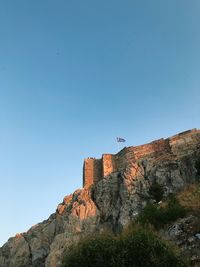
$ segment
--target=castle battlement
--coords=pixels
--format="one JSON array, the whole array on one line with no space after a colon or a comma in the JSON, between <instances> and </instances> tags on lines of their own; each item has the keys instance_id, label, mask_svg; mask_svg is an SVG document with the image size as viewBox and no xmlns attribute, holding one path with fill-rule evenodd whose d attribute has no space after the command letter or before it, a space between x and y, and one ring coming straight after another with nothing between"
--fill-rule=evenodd
<instances>
[{"instance_id":1,"label":"castle battlement","mask_svg":"<svg viewBox=\"0 0 200 267\"><path fill-rule=\"evenodd\" d=\"M98 182L102 178L114 172L120 171L124 169L128 165L126 164L134 163L142 159L149 158L153 156L158 157L162 155L168 154L177 155L186 155L190 153L195 150L196 146L200 144L200 130L196 129L185 131L173 136L166 139L162 138L152 142L143 145L126 147L124 148L116 154L103 154L101 159L92 158L88 158L84 160L83 173L83 186L87 187Z\"/></svg>"}]
</instances>

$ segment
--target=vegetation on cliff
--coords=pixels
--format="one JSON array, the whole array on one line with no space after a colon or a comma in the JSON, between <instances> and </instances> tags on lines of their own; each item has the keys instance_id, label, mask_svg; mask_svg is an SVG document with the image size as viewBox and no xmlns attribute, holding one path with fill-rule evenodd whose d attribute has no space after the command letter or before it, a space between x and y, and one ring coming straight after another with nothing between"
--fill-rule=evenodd
<instances>
[{"instance_id":1,"label":"vegetation on cliff","mask_svg":"<svg viewBox=\"0 0 200 267\"><path fill-rule=\"evenodd\" d=\"M196 162L195 166L197 171L197 174L200 178L200 157L199 157Z\"/></svg>"},{"instance_id":2,"label":"vegetation on cliff","mask_svg":"<svg viewBox=\"0 0 200 267\"><path fill-rule=\"evenodd\" d=\"M103 267L101 266L110 267L135 267L133 266L142 267L172 267L182 267L186 266L176 255L171 248L158 238L152 230L135 226L127 229L117 236L110 235L100 235L82 240L77 246L71 247L64 260L63 267Z\"/></svg>"},{"instance_id":3,"label":"vegetation on cliff","mask_svg":"<svg viewBox=\"0 0 200 267\"><path fill-rule=\"evenodd\" d=\"M149 226L152 225L156 230L167 224L185 216L187 209L181 206L177 198L172 193L162 207L157 203L148 203L142 212L138 216L138 224L134 224L117 236L110 233L94 236L81 240L78 244L71 247L66 254L63 265L63 267L81 267L85 266L90 267L99 267L103 265L107 267L125 267L134 266L141 267L145 266L148 267L152 266L157 267L180 267L187 266L176 255L172 249L162 241ZM163 193L162 188L160 188L158 184L154 184L151 189L151 194L158 202L162 197Z\"/></svg>"},{"instance_id":4,"label":"vegetation on cliff","mask_svg":"<svg viewBox=\"0 0 200 267\"><path fill-rule=\"evenodd\" d=\"M199 212L200 210L200 183L196 183L198 184L192 184L188 186L177 195L177 198L181 205L187 209L188 209L194 212Z\"/></svg>"},{"instance_id":5,"label":"vegetation on cliff","mask_svg":"<svg viewBox=\"0 0 200 267\"><path fill-rule=\"evenodd\" d=\"M155 180L150 187L148 192L150 197L157 202L161 201L163 199L164 191L163 186L158 183Z\"/></svg>"},{"instance_id":6,"label":"vegetation on cliff","mask_svg":"<svg viewBox=\"0 0 200 267\"><path fill-rule=\"evenodd\" d=\"M156 203L151 203L149 202L144 209L139 215L138 220L138 222L142 224L142 225L149 224L153 225L157 230L167 224L172 222L179 218L185 217L187 209L180 205L180 204L176 197L172 194L168 197L168 198L167 202L162 206Z\"/></svg>"},{"instance_id":7,"label":"vegetation on cliff","mask_svg":"<svg viewBox=\"0 0 200 267\"><path fill-rule=\"evenodd\" d=\"M156 203L149 202L138 217L137 224L135 222L121 233L116 236L110 233L106 233L99 235L93 236L83 239L76 245L71 246L69 250L65 253L65 257L63 261L63 267L98 267L102 266L109 267L144 267L162 267L183 267L188 265L177 256L178 249L171 245L171 243L165 243L161 238L157 231L158 230L175 221L180 218L182 218L188 213L199 211L200 195L200 184L193 184L187 187L176 195L170 194L166 200L158 204L157 202L163 199L163 190L156 182L150 189L152 199L156 200Z\"/></svg>"}]
</instances>

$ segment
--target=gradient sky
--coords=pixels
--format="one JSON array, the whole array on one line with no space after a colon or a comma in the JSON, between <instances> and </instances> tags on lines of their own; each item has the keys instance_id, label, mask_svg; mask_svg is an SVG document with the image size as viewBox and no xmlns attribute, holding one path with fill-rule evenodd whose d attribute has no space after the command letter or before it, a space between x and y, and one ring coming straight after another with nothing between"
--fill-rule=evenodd
<instances>
[{"instance_id":1,"label":"gradient sky","mask_svg":"<svg viewBox=\"0 0 200 267\"><path fill-rule=\"evenodd\" d=\"M55 210L58 203L62 202L63 197L82 186L82 166L84 157L101 157L102 153L117 153L116 135L125 138L127 146L142 144L162 137L166 137L191 128L200 128L200 0L72 0L0 0L0 182L0 245L16 233L25 231L34 224L47 218Z\"/></svg>"}]
</instances>

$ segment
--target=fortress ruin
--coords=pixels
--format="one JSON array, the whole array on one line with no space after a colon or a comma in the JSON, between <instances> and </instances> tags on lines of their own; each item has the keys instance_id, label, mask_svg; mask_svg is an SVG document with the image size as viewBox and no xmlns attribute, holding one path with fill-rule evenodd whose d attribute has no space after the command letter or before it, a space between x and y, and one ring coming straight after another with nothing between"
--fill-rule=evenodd
<instances>
[{"instance_id":1,"label":"fortress ruin","mask_svg":"<svg viewBox=\"0 0 200 267\"><path fill-rule=\"evenodd\" d=\"M126 164L137 162L142 159L148 158L152 156L161 156L167 154L171 154L175 155L179 154L190 153L198 144L200 140L200 130L196 129L192 129L178 134L166 139L160 139L144 145L126 147L116 154L103 154L101 159L90 158L84 159L83 174L83 187L88 187L93 184L97 183L99 180L113 172L117 172L122 170L128 165Z\"/></svg>"}]
</instances>

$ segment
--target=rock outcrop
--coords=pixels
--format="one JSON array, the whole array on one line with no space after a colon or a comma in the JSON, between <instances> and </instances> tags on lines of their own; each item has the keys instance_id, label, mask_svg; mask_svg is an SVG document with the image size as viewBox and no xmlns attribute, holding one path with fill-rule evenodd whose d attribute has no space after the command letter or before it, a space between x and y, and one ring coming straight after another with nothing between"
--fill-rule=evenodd
<instances>
[{"instance_id":1,"label":"rock outcrop","mask_svg":"<svg viewBox=\"0 0 200 267\"><path fill-rule=\"evenodd\" d=\"M190 266L196 267L200 267L200 214L195 214L197 215L191 215L187 216L184 218L179 219L175 222L169 225L167 228L160 230L160 233L161 237L171 242L176 245L179 249L181 258L182 258L187 262L189 262Z\"/></svg>"},{"instance_id":2,"label":"rock outcrop","mask_svg":"<svg viewBox=\"0 0 200 267\"><path fill-rule=\"evenodd\" d=\"M25 233L18 234L14 237L9 239L7 243L0 249L0 267L59 267L61 264L63 253L72 243L76 242L83 236L98 231L110 230L117 232L133 220L145 205L149 198L148 190L151 184L155 181L163 186L166 195L171 192L176 192L180 190L188 184L195 182L198 178L196 164L200 157L200 130L193 129L169 138L159 140L143 146L125 148L116 155L104 154L101 159L97 159L90 158L85 160L83 178L84 187L65 197L62 203L58 205L56 212L50 216L47 220L34 226Z\"/></svg>"}]
</instances>

